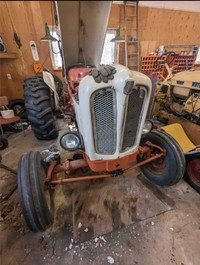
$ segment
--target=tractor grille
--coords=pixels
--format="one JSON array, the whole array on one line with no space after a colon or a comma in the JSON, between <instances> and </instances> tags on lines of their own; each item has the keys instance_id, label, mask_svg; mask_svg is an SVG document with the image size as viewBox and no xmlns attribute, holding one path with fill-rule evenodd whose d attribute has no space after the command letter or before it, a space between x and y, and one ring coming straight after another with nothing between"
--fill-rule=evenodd
<instances>
[{"instance_id":1,"label":"tractor grille","mask_svg":"<svg viewBox=\"0 0 200 265\"><path fill-rule=\"evenodd\" d=\"M142 90L143 92L141 95L139 89L137 90L134 89L132 93L129 96L127 110L124 130L123 137L122 145L121 150L123 153L127 149L131 147L135 144L135 142L137 135L138 127L139 129L140 118L142 114L142 109L144 98L145 92L146 91Z\"/></svg>"},{"instance_id":2,"label":"tractor grille","mask_svg":"<svg viewBox=\"0 0 200 265\"><path fill-rule=\"evenodd\" d=\"M115 91L111 88L106 88L99 90L92 95L91 98L91 102L93 126L93 132L96 152L100 154L111 154L115 153L116 147L116 102Z\"/></svg>"}]
</instances>

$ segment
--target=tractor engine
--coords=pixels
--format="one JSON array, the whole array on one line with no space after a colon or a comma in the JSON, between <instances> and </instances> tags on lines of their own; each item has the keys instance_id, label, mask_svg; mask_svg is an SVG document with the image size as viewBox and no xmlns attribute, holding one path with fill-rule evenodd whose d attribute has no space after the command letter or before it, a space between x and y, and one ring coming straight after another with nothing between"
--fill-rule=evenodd
<instances>
[{"instance_id":1,"label":"tractor engine","mask_svg":"<svg viewBox=\"0 0 200 265\"><path fill-rule=\"evenodd\" d=\"M129 155L137 150L139 145L149 103L151 92L151 80L145 75L141 73L129 70L129 69L119 64L117 65L113 65L116 71L115 72L113 80L108 80L108 83L102 82L97 83L94 78L90 75L85 76L79 84L78 95L73 97L73 101L79 133L82 139L82 146L84 146L85 152L91 161L100 160L111 160L123 157Z\"/></svg>"},{"instance_id":2,"label":"tractor engine","mask_svg":"<svg viewBox=\"0 0 200 265\"><path fill-rule=\"evenodd\" d=\"M171 97L170 99L171 103L170 106L171 110L179 115L183 116L187 119L195 122L198 123L200 122L200 72L198 71L189 71L187 72L181 72L175 75L174 76L171 81L170 92Z\"/></svg>"}]
</instances>

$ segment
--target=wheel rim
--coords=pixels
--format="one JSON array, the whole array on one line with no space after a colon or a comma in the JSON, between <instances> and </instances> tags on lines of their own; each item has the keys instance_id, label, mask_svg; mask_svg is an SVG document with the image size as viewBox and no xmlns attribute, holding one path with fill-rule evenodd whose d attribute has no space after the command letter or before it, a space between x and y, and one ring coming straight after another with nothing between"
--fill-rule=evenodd
<instances>
[{"instance_id":1,"label":"wheel rim","mask_svg":"<svg viewBox=\"0 0 200 265\"><path fill-rule=\"evenodd\" d=\"M47 205L48 208L51 214L53 215L54 209L53 192L51 188L46 189L44 188L44 194ZM44 183L46 179L46 174L47 174L45 169L44 168L42 164L41 165L41 172L42 176L41 177L43 187L44 185Z\"/></svg>"},{"instance_id":2,"label":"wheel rim","mask_svg":"<svg viewBox=\"0 0 200 265\"><path fill-rule=\"evenodd\" d=\"M198 186L200 187L200 159L194 159L190 161L189 161L187 165L187 171L188 175L193 182Z\"/></svg>"},{"instance_id":3,"label":"wheel rim","mask_svg":"<svg viewBox=\"0 0 200 265\"><path fill-rule=\"evenodd\" d=\"M45 190L44 188L44 192L47 205L49 210L51 209L51 202L50 189ZM46 174L45 170L41 164L41 168L42 178L41 176L42 180L42 183L44 183L46 178Z\"/></svg>"},{"instance_id":4,"label":"wheel rim","mask_svg":"<svg viewBox=\"0 0 200 265\"><path fill-rule=\"evenodd\" d=\"M167 161L166 156L163 156L159 158L154 160L148 164L147 165L149 166L147 166L149 170L150 171L155 175L161 175L165 173L167 169Z\"/></svg>"}]
</instances>

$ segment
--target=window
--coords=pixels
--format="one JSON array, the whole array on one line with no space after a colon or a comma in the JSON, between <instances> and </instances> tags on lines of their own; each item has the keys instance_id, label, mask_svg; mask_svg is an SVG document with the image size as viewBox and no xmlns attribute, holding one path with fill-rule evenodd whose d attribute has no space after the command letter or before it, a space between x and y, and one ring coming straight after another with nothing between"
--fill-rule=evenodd
<instances>
[{"instance_id":1,"label":"window","mask_svg":"<svg viewBox=\"0 0 200 265\"><path fill-rule=\"evenodd\" d=\"M115 42L111 42L111 40L115 37L116 33L116 32L115 28L113 31L113 29L111 30L107 30L106 37L105 39L103 51L101 60L101 64L113 64L115 61Z\"/></svg>"},{"instance_id":2,"label":"window","mask_svg":"<svg viewBox=\"0 0 200 265\"><path fill-rule=\"evenodd\" d=\"M54 70L61 70L62 68L62 60L59 46L59 42L57 41L51 41L53 42L49 42L50 48L51 57L52 65ZM60 40L60 35L58 31L58 27L56 26L48 26L50 30L50 34L55 38L58 40Z\"/></svg>"},{"instance_id":3,"label":"window","mask_svg":"<svg viewBox=\"0 0 200 265\"><path fill-rule=\"evenodd\" d=\"M197 55L195 62L196 65L200 65L200 47L199 47Z\"/></svg>"}]
</instances>

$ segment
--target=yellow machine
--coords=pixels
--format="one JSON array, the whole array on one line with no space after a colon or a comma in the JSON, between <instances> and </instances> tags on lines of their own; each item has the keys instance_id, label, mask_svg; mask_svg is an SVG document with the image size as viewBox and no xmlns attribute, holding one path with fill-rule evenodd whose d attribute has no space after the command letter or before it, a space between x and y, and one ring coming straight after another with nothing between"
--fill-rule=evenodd
<instances>
[{"instance_id":1,"label":"yellow machine","mask_svg":"<svg viewBox=\"0 0 200 265\"><path fill-rule=\"evenodd\" d=\"M169 119L171 114L181 117L185 118L185 119L197 124L200 125L200 71L196 71L190 70L191 71L186 71L178 73L172 76L172 74L168 75L172 78L166 78L158 87L155 98L153 110L153 116ZM171 69L168 70L171 72Z\"/></svg>"},{"instance_id":2,"label":"yellow machine","mask_svg":"<svg viewBox=\"0 0 200 265\"><path fill-rule=\"evenodd\" d=\"M161 128L170 135L178 142L186 156L186 169L185 176L190 185L200 193L200 71L195 71L193 70L181 72L173 75L173 68L169 68L167 61L163 62L169 75L166 78L162 77L163 81L158 85L152 110L152 116L167 120L168 125Z\"/></svg>"},{"instance_id":3,"label":"yellow machine","mask_svg":"<svg viewBox=\"0 0 200 265\"><path fill-rule=\"evenodd\" d=\"M195 123L200 125L200 71L194 71L190 70L192 71L187 71L178 73L172 77L171 81L170 90L170 95L169 99L170 109L174 112L183 117Z\"/></svg>"},{"instance_id":4,"label":"yellow machine","mask_svg":"<svg viewBox=\"0 0 200 265\"><path fill-rule=\"evenodd\" d=\"M169 73L168 77L157 87L152 114L154 117L158 117L163 119L167 119L169 124L172 123L180 123L186 132L190 139L196 139L192 142L197 145L200 145L200 84L200 71L196 71L192 70L188 71L180 72L172 76L172 68L171 70L166 63L166 67ZM187 129L191 127L191 131ZM190 124L193 123L193 125Z\"/></svg>"}]
</instances>

